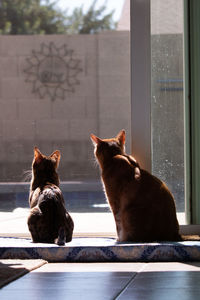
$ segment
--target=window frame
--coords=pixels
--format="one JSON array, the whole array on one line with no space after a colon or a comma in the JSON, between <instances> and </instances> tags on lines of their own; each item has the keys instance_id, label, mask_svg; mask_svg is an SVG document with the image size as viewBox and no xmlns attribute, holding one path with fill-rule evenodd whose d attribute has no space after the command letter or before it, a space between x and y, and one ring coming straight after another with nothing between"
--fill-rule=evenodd
<instances>
[{"instance_id":1,"label":"window frame","mask_svg":"<svg viewBox=\"0 0 200 300\"><path fill-rule=\"evenodd\" d=\"M190 197L188 201L190 210L190 220L192 224L200 224L200 189L199 185L200 171L200 134L199 130L200 126L200 120L199 116L200 108L200 89L199 85L200 71L200 60L199 56L200 50L200 32L199 28L200 24L200 2L197 0L189 1L191 0L185 0L185 12L187 20L188 26L187 38L188 48L187 56L185 56L186 62L186 75L187 87L185 101L188 108L189 118L187 127L188 126L190 137L189 149L186 148L186 151L190 152L190 170L188 170L188 175L190 173L190 177L188 180L188 186L190 186Z\"/></svg>"},{"instance_id":2,"label":"window frame","mask_svg":"<svg viewBox=\"0 0 200 300\"><path fill-rule=\"evenodd\" d=\"M150 0L130 0L130 19L131 51L131 151L133 155L140 163L143 168L151 172L151 46L150 23Z\"/></svg>"}]
</instances>

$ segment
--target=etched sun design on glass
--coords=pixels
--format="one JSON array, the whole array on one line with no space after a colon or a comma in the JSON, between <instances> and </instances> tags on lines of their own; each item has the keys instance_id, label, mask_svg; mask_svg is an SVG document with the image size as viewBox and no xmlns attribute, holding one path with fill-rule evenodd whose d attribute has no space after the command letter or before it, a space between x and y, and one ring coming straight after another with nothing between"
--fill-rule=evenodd
<instances>
[{"instance_id":1,"label":"etched sun design on glass","mask_svg":"<svg viewBox=\"0 0 200 300\"><path fill-rule=\"evenodd\" d=\"M49 97L52 101L58 98L63 99L65 98L65 93L68 92L75 93L75 86L80 83L77 77L82 70L81 66L81 61L74 57L74 50L68 49L66 43L59 48L57 48L52 41L49 45L42 43L39 51L32 50L32 56L27 59L28 67L24 71L27 75L26 82L30 82L33 84L32 93L37 94L40 98Z\"/></svg>"}]
</instances>

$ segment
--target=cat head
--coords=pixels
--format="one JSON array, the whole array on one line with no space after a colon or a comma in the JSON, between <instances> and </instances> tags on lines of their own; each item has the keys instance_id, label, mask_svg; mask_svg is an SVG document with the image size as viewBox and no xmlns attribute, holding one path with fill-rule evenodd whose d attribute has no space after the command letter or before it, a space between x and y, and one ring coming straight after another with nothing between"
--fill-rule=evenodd
<instances>
[{"instance_id":1,"label":"cat head","mask_svg":"<svg viewBox=\"0 0 200 300\"><path fill-rule=\"evenodd\" d=\"M33 164L38 165L43 165L44 168L48 166L52 165L55 168L53 169L57 169L59 164L61 155L59 150L54 151L50 156L47 156L41 153L39 149L36 146L34 149L34 155Z\"/></svg>"},{"instance_id":2,"label":"cat head","mask_svg":"<svg viewBox=\"0 0 200 300\"><path fill-rule=\"evenodd\" d=\"M92 134L90 136L95 148L94 152L100 164L101 164L106 161L106 160L111 158L116 155L124 154L125 148L125 130L121 130L116 137L108 139L102 139Z\"/></svg>"},{"instance_id":3,"label":"cat head","mask_svg":"<svg viewBox=\"0 0 200 300\"><path fill-rule=\"evenodd\" d=\"M51 183L58 185L58 176L56 171L59 165L61 155L59 150L54 151L50 156L47 156L41 153L39 149L36 146L34 149L34 156L32 166L33 176L38 178L38 180L45 181L45 180Z\"/></svg>"}]
</instances>

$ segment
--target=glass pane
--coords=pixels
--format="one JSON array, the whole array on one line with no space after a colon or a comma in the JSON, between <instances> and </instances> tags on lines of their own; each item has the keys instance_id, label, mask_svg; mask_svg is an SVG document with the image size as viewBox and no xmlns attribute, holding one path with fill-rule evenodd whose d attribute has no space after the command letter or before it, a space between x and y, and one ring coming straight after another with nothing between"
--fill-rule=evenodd
<instances>
[{"instance_id":1,"label":"glass pane","mask_svg":"<svg viewBox=\"0 0 200 300\"><path fill-rule=\"evenodd\" d=\"M54 6L55 10L65 11L64 15L57 17L58 23L54 26L49 27L47 33L45 26L39 28L40 21L31 19L22 24L13 25L11 19L0 30L0 61L1 65L0 78L1 89L0 98L0 136L1 140L0 161L0 212L6 212L9 218L27 215L29 183L28 172L31 168L34 146L38 147L42 153L49 155L56 149L61 150L61 159L58 171L67 208L78 220L76 231L98 230L94 225L99 223L99 231L113 231L112 225L101 229L104 220L109 219L111 215L102 188L100 180L99 170L94 161L93 146L89 135L93 133L103 138L115 136L123 127L127 133L127 151L130 151L130 79L129 20L128 16L129 6L124 5L124 0L116 1L98 1L92 9L94 1L60 1ZM18 223L18 228L11 221L9 229L5 224L1 226L0 232L24 232L27 221ZM90 8L94 11L100 8L101 14L96 16L96 21L84 23L83 15L87 14ZM9 1L10 5L20 12L22 1ZM56 1L36 1L45 6ZM85 217L80 213L90 213L91 222ZM105 213L105 217L97 217L94 213ZM25 1L27 6L33 1ZM23 7L23 15L27 14ZM113 11L110 17L108 16Z\"/></svg>"},{"instance_id":2,"label":"glass pane","mask_svg":"<svg viewBox=\"0 0 200 300\"><path fill-rule=\"evenodd\" d=\"M176 205L178 213L182 213L180 222L184 223L184 170L184 131L183 108L183 1L179 0L175 1L171 0L166 1L158 0L151 0L151 47L152 51L151 55L152 65L152 99L151 104L152 110L151 114L152 120L152 169L154 174L166 182L175 197Z\"/></svg>"}]
</instances>

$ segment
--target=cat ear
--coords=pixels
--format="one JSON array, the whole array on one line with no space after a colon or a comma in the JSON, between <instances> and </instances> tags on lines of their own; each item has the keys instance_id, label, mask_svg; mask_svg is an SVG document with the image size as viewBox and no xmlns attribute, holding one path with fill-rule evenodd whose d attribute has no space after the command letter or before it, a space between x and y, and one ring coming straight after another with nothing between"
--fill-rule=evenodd
<instances>
[{"instance_id":1,"label":"cat ear","mask_svg":"<svg viewBox=\"0 0 200 300\"><path fill-rule=\"evenodd\" d=\"M118 133L117 138L122 146L123 145L125 144L125 134L126 136L125 130L122 130Z\"/></svg>"},{"instance_id":2,"label":"cat ear","mask_svg":"<svg viewBox=\"0 0 200 300\"><path fill-rule=\"evenodd\" d=\"M93 134L91 134L90 137L94 145L99 145L102 141L102 140Z\"/></svg>"},{"instance_id":3,"label":"cat ear","mask_svg":"<svg viewBox=\"0 0 200 300\"><path fill-rule=\"evenodd\" d=\"M39 163L43 158L43 156L39 149L36 147L34 147L34 158L37 163Z\"/></svg>"},{"instance_id":4,"label":"cat ear","mask_svg":"<svg viewBox=\"0 0 200 300\"><path fill-rule=\"evenodd\" d=\"M56 161L56 167L58 167L60 161L61 155L59 150L57 150L53 152L50 156L52 158Z\"/></svg>"}]
</instances>

